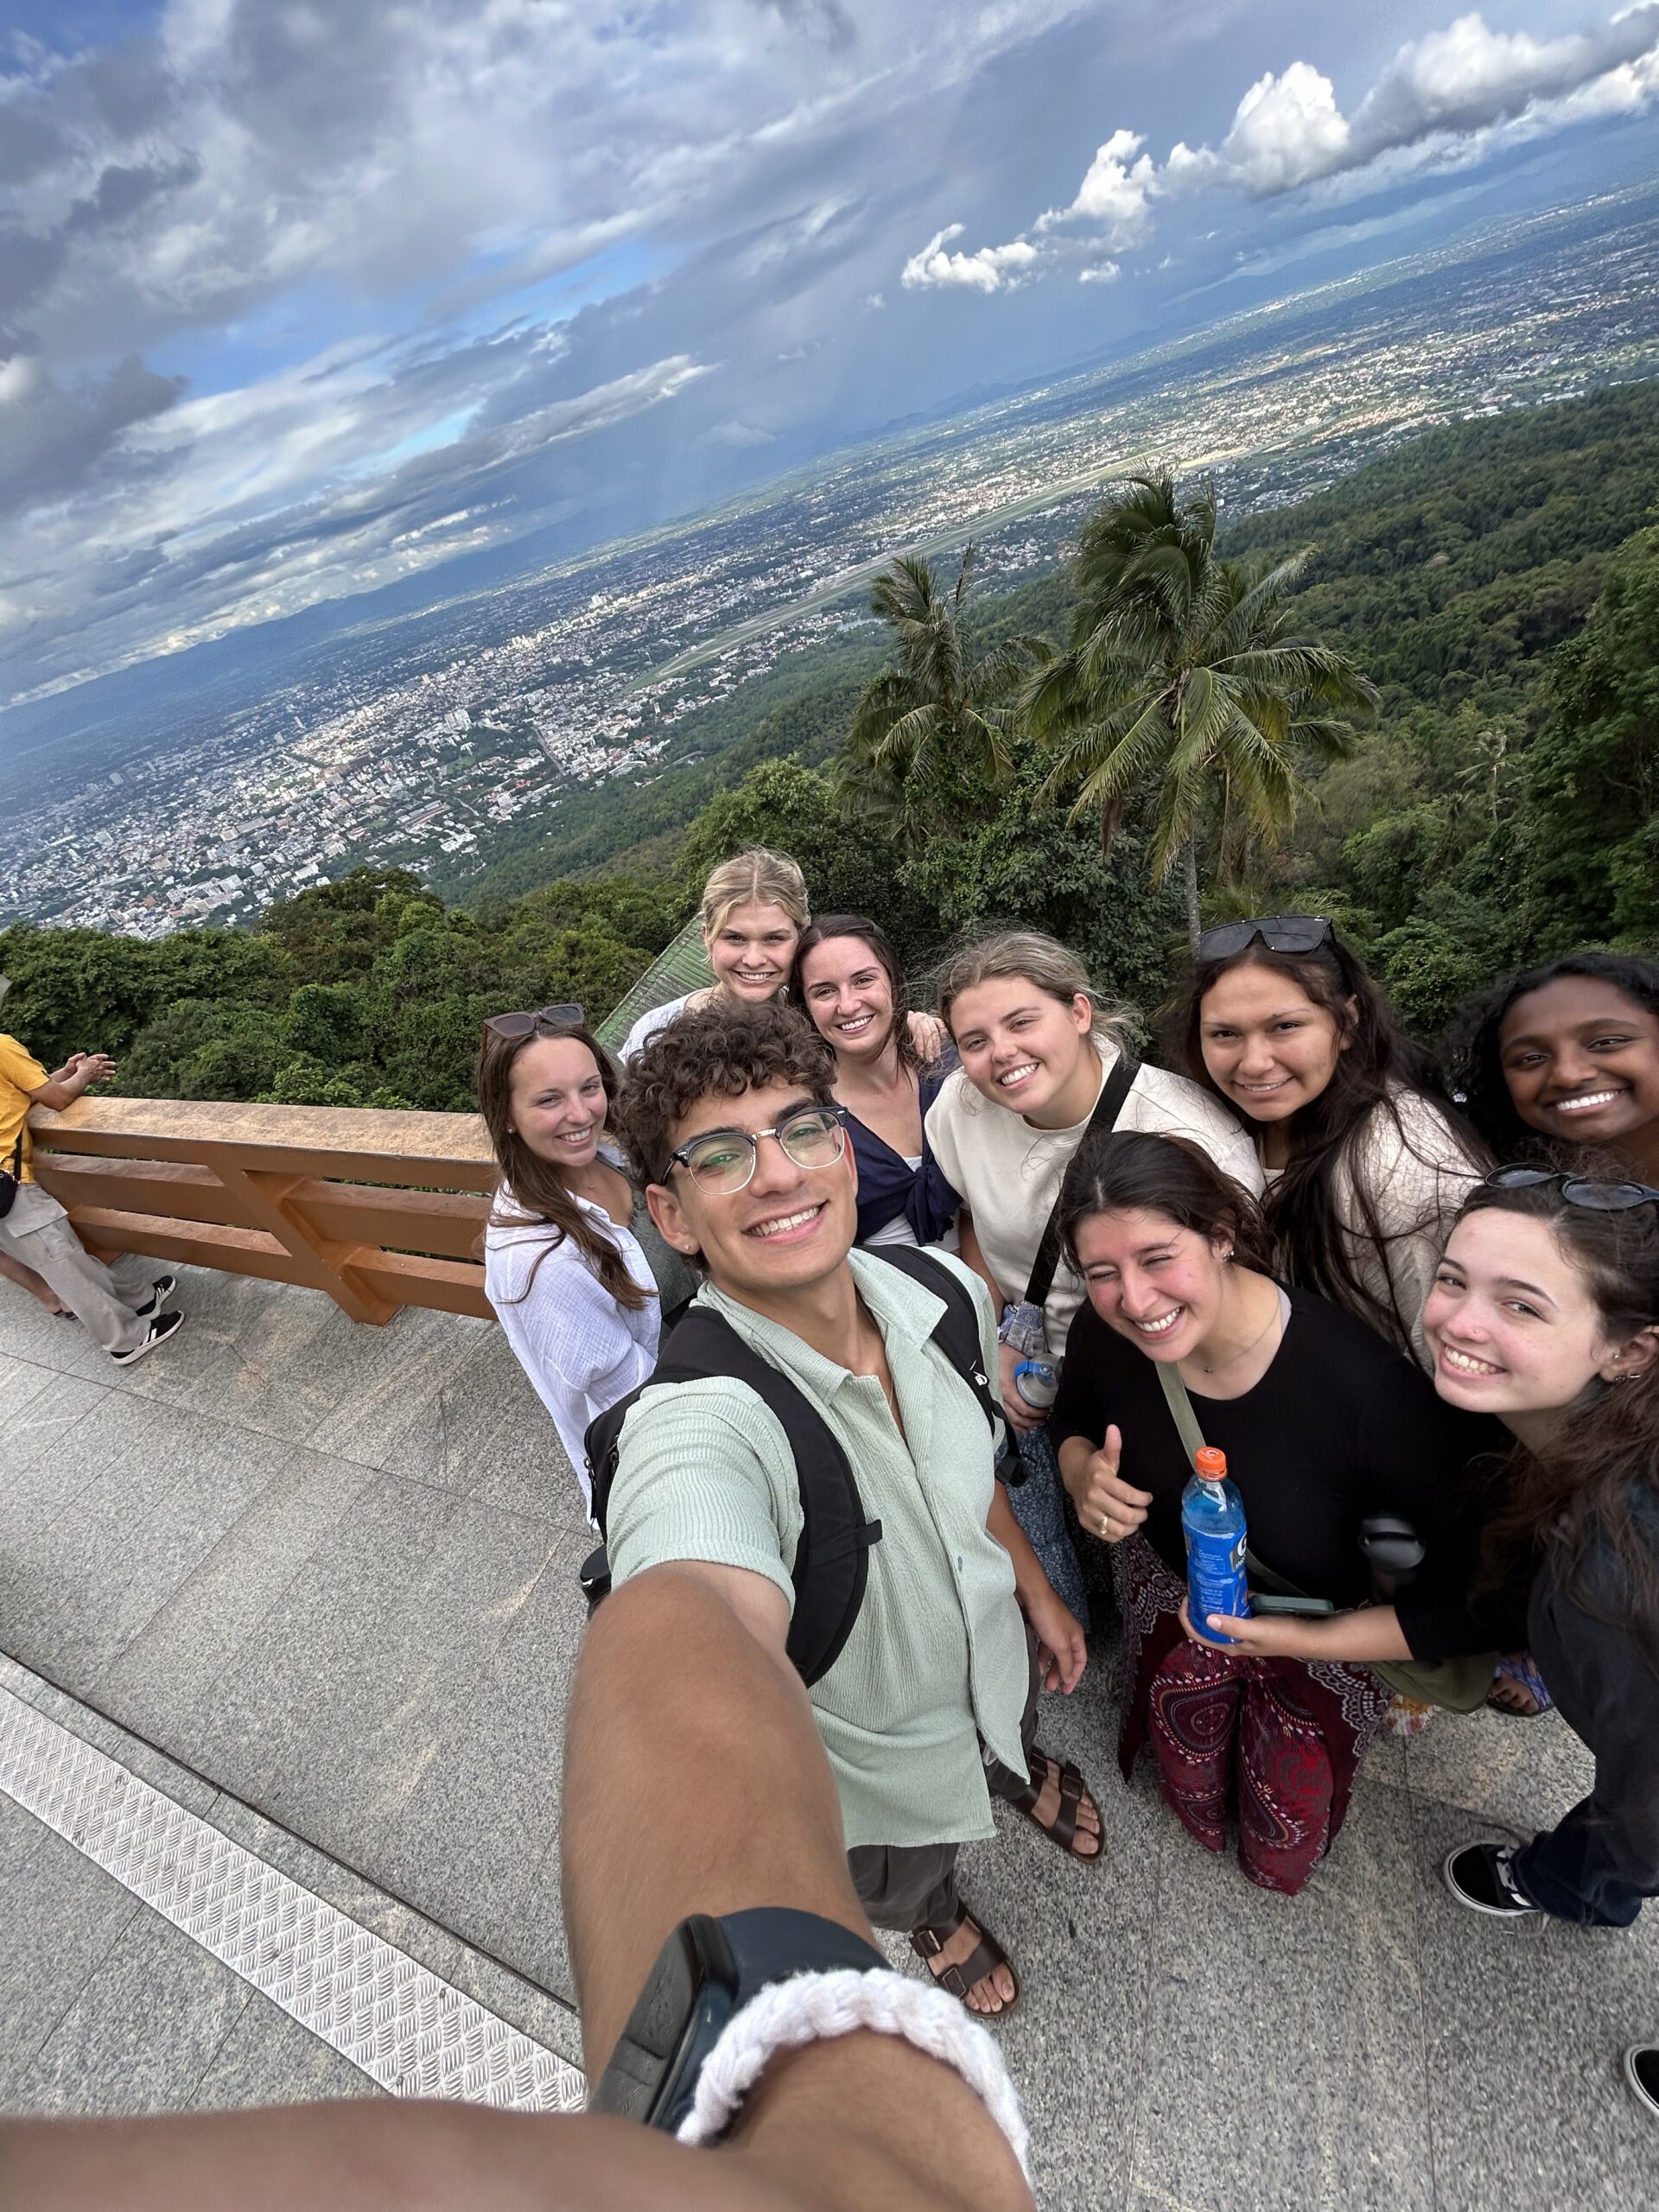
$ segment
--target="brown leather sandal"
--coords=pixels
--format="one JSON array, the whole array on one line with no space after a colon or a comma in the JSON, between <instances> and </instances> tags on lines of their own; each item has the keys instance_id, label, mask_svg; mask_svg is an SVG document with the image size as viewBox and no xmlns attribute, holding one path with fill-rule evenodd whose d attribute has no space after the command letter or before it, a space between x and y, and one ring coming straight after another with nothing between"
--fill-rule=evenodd
<instances>
[{"instance_id":1,"label":"brown leather sandal","mask_svg":"<svg viewBox=\"0 0 1659 2212\"><path fill-rule=\"evenodd\" d=\"M976 2019L989 2020L1004 2018L1014 2010L1020 1999L1020 1982L1014 1975L1015 1997L1001 2004L998 2012L981 2011L966 2005L969 1991L1000 1966L1014 1972L1003 1948L964 1906L953 1923L946 1927L920 1927L910 1932L911 1947L928 1965L929 1976L939 1986L963 2002ZM978 1929L979 1941L966 1960L936 1971L931 1962L966 1923Z\"/></svg>"},{"instance_id":2,"label":"brown leather sandal","mask_svg":"<svg viewBox=\"0 0 1659 2212\"><path fill-rule=\"evenodd\" d=\"M1076 1850L1078 1807L1086 1795L1100 1819L1098 1802L1087 1789L1079 1769L1070 1760L1059 1765L1033 1745L1027 1757L1031 1777L1024 1790L1006 1801L1017 1811L1025 1815L1041 1834L1079 1865L1096 1867L1104 1858L1103 1823L1095 1833L1097 1848L1088 1853ZM1047 1826L1037 1820L1034 1808L1052 1774L1058 1778L1059 1801L1054 1821Z\"/></svg>"}]
</instances>

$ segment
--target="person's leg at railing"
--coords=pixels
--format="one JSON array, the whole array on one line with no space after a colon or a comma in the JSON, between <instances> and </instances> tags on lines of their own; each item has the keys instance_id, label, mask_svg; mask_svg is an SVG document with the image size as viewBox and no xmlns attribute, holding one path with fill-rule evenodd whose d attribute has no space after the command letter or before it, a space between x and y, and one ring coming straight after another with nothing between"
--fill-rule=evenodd
<instances>
[{"instance_id":1,"label":"person's leg at railing","mask_svg":"<svg viewBox=\"0 0 1659 2212\"><path fill-rule=\"evenodd\" d=\"M0 1278L10 1281L25 1291L53 1315L73 1319L72 1310L34 1269L3 1251L0 1251Z\"/></svg>"},{"instance_id":2,"label":"person's leg at railing","mask_svg":"<svg viewBox=\"0 0 1659 2212\"><path fill-rule=\"evenodd\" d=\"M86 1250L61 1205L35 1182L23 1182L17 1186L10 1210L0 1221L0 1250L41 1278L85 1325L96 1344L121 1360L130 1359L172 1332L162 1325L155 1263L125 1254L108 1266Z\"/></svg>"},{"instance_id":3,"label":"person's leg at railing","mask_svg":"<svg viewBox=\"0 0 1659 2212\"><path fill-rule=\"evenodd\" d=\"M626 2120L500 2114L467 2107L365 2101L264 2113L124 2121L0 2121L0 2200L10 2212L1031 2212L1032 2200L1007 2135L957 2069L897 2034L859 2031L809 2043L767 2063L722 2143L695 2151ZM868 1942L869 1930L849 1878L836 1786L799 1680L771 1656L718 1591L691 1571L664 1567L641 1574L604 1603L587 1635L571 1705L564 1772L564 1904L590 2073L604 2066L669 1933L686 1916L778 1905L822 1916ZM988 2038L950 1999L906 1985L987 2052L998 2095L1007 2084Z\"/></svg>"}]
</instances>

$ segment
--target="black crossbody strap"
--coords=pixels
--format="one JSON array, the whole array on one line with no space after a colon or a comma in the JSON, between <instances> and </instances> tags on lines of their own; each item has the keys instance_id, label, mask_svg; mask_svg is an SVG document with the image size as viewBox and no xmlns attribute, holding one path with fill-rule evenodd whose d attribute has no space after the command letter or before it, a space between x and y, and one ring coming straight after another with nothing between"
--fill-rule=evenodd
<instances>
[{"instance_id":1,"label":"black crossbody strap","mask_svg":"<svg viewBox=\"0 0 1659 2212\"><path fill-rule=\"evenodd\" d=\"M971 1290L943 1259L925 1247L891 1246L865 1251L865 1256L880 1259L942 1299L947 1309L930 1335L973 1393L993 1429L1003 1415L984 1367L978 1311Z\"/></svg>"},{"instance_id":2,"label":"black crossbody strap","mask_svg":"<svg viewBox=\"0 0 1659 2212\"><path fill-rule=\"evenodd\" d=\"M804 1520L791 1574L795 1599L785 1653L808 1688L820 1679L843 1649L865 1597L869 1549L883 1537L880 1522L867 1520L854 1471L829 1426L797 1385L760 1355L718 1313L694 1303L663 1338L661 1359L652 1376L590 1423L585 1440L594 1519L603 1537L626 1416L645 1390L658 1386L721 1376L742 1382L771 1410L785 1431L799 1486ZM931 1336L974 1394L993 1430L1002 1415L983 1362L979 1313L971 1290L946 1263L918 1249L896 1248L878 1256L939 1296L945 1309ZM592 1603L609 1585L602 1550L582 1571Z\"/></svg>"},{"instance_id":3,"label":"black crossbody strap","mask_svg":"<svg viewBox=\"0 0 1659 2212\"><path fill-rule=\"evenodd\" d=\"M640 1394L658 1385L717 1376L741 1382L771 1410L785 1431L799 1486L804 1520L791 1574L795 1599L785 1649L808 1688L820 1679L840 1655L861 1607L868 1575L868 1552L883 1536L880 1521L867 1521L854 1472L830 1427L798 1386L752 1348L721 1317L707 1307L693 1305L663 1344L663 1357L650 1380L590 1426L587 1439L596 1519L603 1535L623 1418Z\"/></svg>"},{"instance_id":4,"label":"black crossbody strap","mask_svg":"<svg viewBox=\"0 0 1659 2212\"><path fill-rule=\"evenodd\" d=\"M1122 1050L1105 1078L1078 1149L1096 1135L1114 1128L1141 1069L1141 1062ZM1025 1302L1039 1309L1046 1304L1058 1267L1060 1253L1059 1195L1058 1192L1038 1249L1025 1294Z\"/></svg>"}]
</instances>

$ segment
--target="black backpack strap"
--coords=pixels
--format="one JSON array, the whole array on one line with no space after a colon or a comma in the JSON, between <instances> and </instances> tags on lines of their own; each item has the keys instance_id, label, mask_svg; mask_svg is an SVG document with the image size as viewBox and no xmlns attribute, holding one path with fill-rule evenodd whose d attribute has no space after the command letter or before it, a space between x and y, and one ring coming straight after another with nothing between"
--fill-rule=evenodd
<instances>
[{"instance_id":1,"label":"black backpack strap","mask_svg":"<svg viewBox=\"0 0 1659 2212\"><path fill-rule=\"evenodd\" d=\"M1114 1128L1132 1087L1141 1071L1141 1062L1122 1049L1106 1077L1078 1148L1078 1152L1096 1135ZM1040 1309L1046 1305L1060 1257L1060 1199L1058 1192L1045 1227L1023 1301Z\"/></svg>"},{"instance_id":2,"label":"black backpack strap","mask_svg":"<svg viewBox=\"0 0 1659 2212\"><path fill-rule=\"evenodd\" d=\"M924 1247L886 1246L866 1250L865 1256L875 1258L894 1268L944 1300L945 1311L930 1335L974 1394L993 1429L1003 1414L984 1364L978 1309L969 1287L944 1259Z\"/></svg>"},{"instance_id":3,"label":"black backpack strap","mask_svg":"<svg viewBox=\"0 0 1659 2212\"><path fill-rule=\"evenodd\" d=\"M740 1381L766 1405L782 1426L795 1464L804 1519L792 1572L795 1601L786 1642L786 1655L810 1688L839 1657L861 1606L868 1578L868 1550L882 1537L880 1522L867 1521L852 1469L829 1427L797 1386L750 1347L721 1316L704 1306L693 1306L672 1330L652 1377L590 1424L586 1439L595 1516L603 1535L623 1421L642 1391L659 1384L721 1376Z\"/></svg>"}]
</instances>

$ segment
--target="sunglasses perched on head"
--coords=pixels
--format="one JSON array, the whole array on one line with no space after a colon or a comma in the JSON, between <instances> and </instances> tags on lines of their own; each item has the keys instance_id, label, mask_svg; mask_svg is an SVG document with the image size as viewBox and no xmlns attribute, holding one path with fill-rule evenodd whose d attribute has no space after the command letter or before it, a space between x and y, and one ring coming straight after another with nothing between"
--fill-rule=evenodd
<instances>
[{"instance_id":1,"label":"sunglasses perched on head","mask_svg":"<svg viewBox=\"0 0 1659 2212\"><path fill-rule=\"evenodd\" d=\"M505 1041L515 1039L541 1030L560 1030L584 1025L584 1007L579 1003L570 1002L551 1006L535 1011L511 1011L486 1018L485 1026L490 1032Z\"/></svg>"},{"instance_id":2,"label":"sunglasses perched on head","mask_svg":"<svg viewBox=\"0 0 1659 2212\"><path fill-rule=\"evenodd\" d=\"M1648 1204L1659 1205L1659 1188L1632 1181L1598 1182L1586 1178L1520 1165L1499 1166L1484 1177L1486 1186L1497 1189L1518 1189L1558 1185L1564 1202L1584 1210L1612 1212L1629 1211Z\"/></svg>"},{"instance_id":3,"label":"sunglasses perched on head","mask_svg":"<svg viewBox=\"0 0 1659 2212\"><path fill-rule=\"evenodd\" d=\"M815 1105L798 1109L770 1129L751 1134L733 1129L702 1133L670 1154L670 1166L683 1165L698 1185L711 1192L729 1196L747 1187L755 1171L760 1139L773 1136L792 1163L807 1170L828 1167L842 1158L847 1142L842 1108Z\"/></svg>"},{"instance_id":4,"label":"sunglasses perched on head","mask_svg":"<svg viewBox=\"0 0 1659 2212\"><path fill-rule=\"evenodd\" d=\"M1332 938L1332 923L1325 917L1290 914L1247 918L1217 925L1202 932L1198 941L1198 958L1205 962L1235 957L1259 941L1269 951L1287 954L1307 954L1329 945Z\"/></svg>"}]
</instances>

